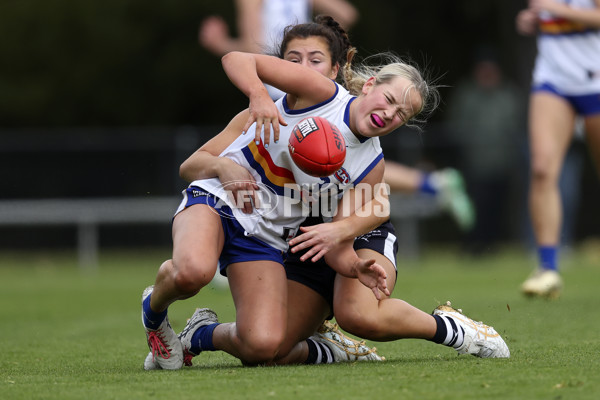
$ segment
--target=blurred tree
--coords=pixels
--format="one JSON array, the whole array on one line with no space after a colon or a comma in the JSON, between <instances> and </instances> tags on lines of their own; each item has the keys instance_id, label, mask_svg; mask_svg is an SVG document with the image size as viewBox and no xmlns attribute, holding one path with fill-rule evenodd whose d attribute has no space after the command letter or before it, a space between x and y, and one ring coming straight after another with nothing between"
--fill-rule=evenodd
<instances>
[{"instance_id":1,"label":"blurred tree","mask_svg":"<svg viewBox=\"0 0 600 400\"><path fill-rule=\"evenodd\" d=\"M222 82L227 82L215 60L217 78L207 77L208 70L202 70L203 57L196 41L197 24L200 15L208 13L205 7L216 6L217 2L193 2L178 0L150 4L140 0L119 1L113 0L84 2L75 0L25 0L3 2L0 6L0 50L3 62L0 68L0 120L3 126L58 125L113 125L178 124L186 120L198 119L198 105L203 81L214 81L223 76Z\"/></svg>"}]
</instances>

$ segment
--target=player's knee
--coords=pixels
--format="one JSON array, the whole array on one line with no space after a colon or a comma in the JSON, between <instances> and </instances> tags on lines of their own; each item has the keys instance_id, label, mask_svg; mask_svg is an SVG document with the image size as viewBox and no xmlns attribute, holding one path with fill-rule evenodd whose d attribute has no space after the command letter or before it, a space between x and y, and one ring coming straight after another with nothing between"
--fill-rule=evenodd
<instances>
[{"instance_id":1,"label":"player's knee","mask_svg":"<svg viewBox=\"0 0 600 400\"><path fill-rule=\"evenodd\" d=\"M178 259L174 269L174 282L179 291L186 293L195 293L210 282L214 275L214 271L206 267L202 260L190 258Z\"/></svg>"},{"instance_id":2,"label":"player's knee","mask_svg":"<svg viewBox=\"0 0 600 400\"><path fill-rule=\"evenodd\" d=\"M539 167L535 167L532 163L531 170L531 179L535 182L542 182L547 179L549 175L547 171L543 168L538 166Z\"/></svg>"},{"instance_id":3,"label":"player's knee","mask_svg":"<svg viewBox=\"0 0 600 400\"><path fill-rule=\"evenodd\" d=\"M534 160L531 164L531 178L533 183L541 184L554 181L554 180L558 179L558 175L553 170L550 163L543 160Z\"/></svg>"},{"instance_id":4,"label":"player's knee","mask_svg":"<svg viewBox=\"0 0 600 400\"><path fill-rule=\"evenodd\" d=\"M241 336L242 344L241 348L242 352L241 359L246 364L267 364L272 362L277 357L284 340L284 334L280 335L274 332L269 332L265 330L259 331Z\"/></svg>"},{"instance_id":5,"label":"player's knee","mask_svg":"<svg viewBox=\"0 0 600 400\"><path fill-rule=\"evenodd\" d=\"M360 311L352 309L344 309L338 310L337 308L335 316L338 324L341 328L347 332L365 339L374 340L378 338L379 327L377 317L371 313L361 313Z\"/></svg>"}]
</instances>

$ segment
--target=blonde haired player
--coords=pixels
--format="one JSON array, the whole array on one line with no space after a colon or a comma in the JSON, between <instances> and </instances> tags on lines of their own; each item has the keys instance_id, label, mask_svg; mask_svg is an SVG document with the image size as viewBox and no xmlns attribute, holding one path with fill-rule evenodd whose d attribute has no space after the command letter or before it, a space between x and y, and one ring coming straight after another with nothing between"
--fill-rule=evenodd
<instances>
[{"instance_id":1,"label":"blonde haired player","mask_svg":"<svg viewBox=\"0 0 600 400\"><path fill-rule=\"evenodd\" d=\"M235 0L237 36L230 35L228 26L222 17L212 16L202 21L199 32L199 41L202 46L214 54L220 57L231 51L239 51L268 54L276 54L282 41L284 28L310 22L313 13L329 15L346 31L358 21L360 15L358 10L350 1L342 0ZM476 216L473 204L466 190L462 174L454 168L447 168L430 171L426 171L410 167L388 159L384 173L386 182L394 192L432 196L440 208L451 216L461 231L468 231L473 228ZM266 85L273 101L284 95L282 91L270 85Z\"/></svg>"},{"instance_id":2,"label":"blonde haired player","mask_svg":"<svg viewBox=\"0 0 600 400\"><path fill-rule=\"evenodd\" d=\"M336 319L351 333L374 340L393 340L406 337L417 337L431 340L457 348L459 352L479 355L483 357L500 357L509 355L502 340L492 328L472 321L447 305L435 311L435 316L425 313L400 300L384 296L379 300L355 284L355 280L338 276L320 259L314 263L310 261L301 262L299 254L288 254L285 264L288 280L288 329L285 342L274 361L276 364L295 363L317 363L359 359L374 360L379 358L362 343L351 340L329 325L325 329L306 339L332 311L335 302ZM345 65L350 44L345 33L331 18L319 17L317 23L296 25L287 29L279 55L286 60L307 66L330 78L335 78L341 66ZM395 262L395 240L393 227L388 221L370 232L354 240L356 250L362 257L376 259L387 271L389 289L393 289L396 277ZM379 222L378 218L353 216L333 223L314 226L305 236L309 242L320 241L328 244L347 239L352 240L364 229ZM207 322L216 323L216 315L207 309L198 309L180 336L190 356L197 355L202 349L198 333ZM181 170L183 177L190 180L203 175L201 156L196 153L183 164ZM238 135L243 127L239 125L233 132ZM287 99L291 103L297 100L291 94ZM355 90L363 89L358 85Z\"/></svg>"}]
</instances>

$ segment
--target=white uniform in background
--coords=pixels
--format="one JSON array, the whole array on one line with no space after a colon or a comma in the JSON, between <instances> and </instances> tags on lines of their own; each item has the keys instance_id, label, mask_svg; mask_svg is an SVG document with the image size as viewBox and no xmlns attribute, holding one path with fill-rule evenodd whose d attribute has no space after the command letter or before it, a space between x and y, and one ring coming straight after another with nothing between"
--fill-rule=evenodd
<instances>
[{"instance_id":1,"label":"white uniform in background","mask_svg":"<svg viewBox=\"0 0 600 400\"><path fill-rule=\"evenodd\" d=\"M275 49L279 44L283 37L283 31L286 26L305 23L310 21L312 13L311 1L305 0L263 0L262 16L263 26L263 42L265 47L265 51L269 52Z\"/></svg>"},{"instance_id":2,"label":"white uniform in background","mask_svg":"<svg viewBox=\"0 0 600 400\"><path fill-rule=\"evenodd\" d=\"M589 28L564 19L554 17L549 13L541 13L540 18L540 33L538 37L538 53L533 74L533 82L534 86L546 83L552 85L564 95L574 96L596 93L600 93L600 29ZM589 9L598 7L593 0L555 0L567 4L573 8Z\"/></svg>"}]
</instances>

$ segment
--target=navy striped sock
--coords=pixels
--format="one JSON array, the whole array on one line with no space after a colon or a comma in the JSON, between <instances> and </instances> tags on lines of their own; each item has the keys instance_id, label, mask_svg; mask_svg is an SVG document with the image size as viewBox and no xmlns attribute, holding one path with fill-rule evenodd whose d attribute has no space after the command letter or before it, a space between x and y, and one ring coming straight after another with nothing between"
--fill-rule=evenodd
<instances>
[{"instance_id":1,"label":"navy striped sock","mask_svg":"<svg viewBox=\"0 0 600 400\"><path fill-rule=\"evenodd\" d=\"M433 315L436 321L437 329L434 337L430 340L436 343L457 348L464 343L464 331L462 327L458 326L452 318L438 315Z\"/></svg>"},{"instance_id":2,"label":"navy striped sock","mask_svg":"<svg viewBox=\"0 0 600 400\"><path fill-rule=\"evenodd\" d=\"M324 364L333 363L333 357L330 350L327 346L322 343L317 342L309 338L306 341L308 345L309 353L307 359L303 364Z\"/></svg>"}]
</instances>

